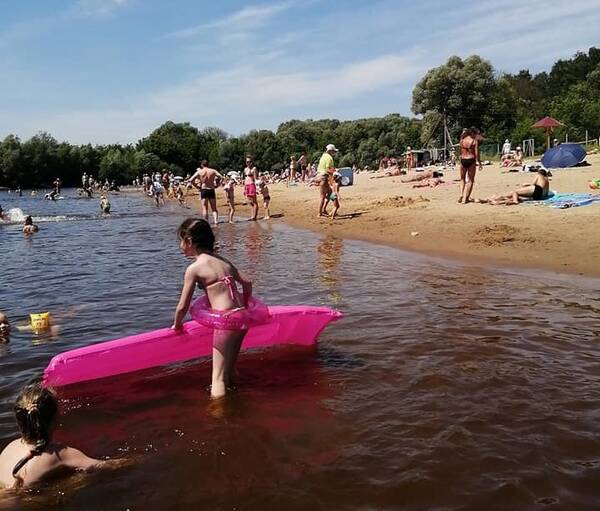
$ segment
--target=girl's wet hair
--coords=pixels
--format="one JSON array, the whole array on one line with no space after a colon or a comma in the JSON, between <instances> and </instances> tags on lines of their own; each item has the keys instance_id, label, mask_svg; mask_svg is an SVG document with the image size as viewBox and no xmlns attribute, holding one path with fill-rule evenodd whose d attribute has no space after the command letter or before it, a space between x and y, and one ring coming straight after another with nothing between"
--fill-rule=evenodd
<instances>
[{"instance_id":1,"label":"girl's wet hair","mask_svg":"<svg viewBox=\"0 0 600 511\"><path fill-rule=\"evenodd\" d=\"M16 421L22 437L28 444L33 445L29 454L20 460L13 469L12 474L16 479L19 471L30 459L43 453L51 439L51 429L58 410L58 403L55 393L51 390L43 387L42 382L38 380L32 382L25 387L17 397L14 407Z\"/></svg>"},{"instance_id":2,"label":"girl's wet hair","mask_svg":"<svg viewBox=\"0 0 600 511\"><path fill-rule=\"evenodd\" d=\"M33 220L31 216L30 215L25 218L25 225L33 225Z\"/></svg>"},{"instance_id":3,"label":"girl's wet hair","mask_svg":"<svg viewBox=\"0 0 600 511\"><path fill-rule=\"evenodd\" d=\"M182 222L177 231L179 238L183 240L184 239L189 238L196 249L210 252L214 251L215 237L211 227L207 221L203 219L189 218Z\"/></svg>"}]
</instances>

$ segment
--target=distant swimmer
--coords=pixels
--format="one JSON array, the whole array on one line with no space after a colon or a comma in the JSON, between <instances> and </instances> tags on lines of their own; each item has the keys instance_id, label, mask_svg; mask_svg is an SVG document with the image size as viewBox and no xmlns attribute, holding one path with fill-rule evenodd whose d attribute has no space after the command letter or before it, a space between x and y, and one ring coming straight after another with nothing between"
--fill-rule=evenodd
<instances>
[{"instance_id":1,"label":"distant swimmer","mask_svg":"<svg viewBox=\"0 0 600 511\"><path fill-rule=\"evenodd\" d=\"M39 231L39 227L33 223L33 219L30 215L25 218L25 224L23 228L23 233L27 234L31 234L35 233Z\"/></svg>"},{"instance_id":2,"label":"distant swimmer","mask_svg":"<svg viewBox=\"0 0 600 511\"><path fill-rule=\"evenodd\" d=\"M8 317L4 313L0 312L0 344L4 344L9 342L10 340L11 326Z\"/></svg>"},{"instance_id":3,"label":"distant swimmer","mask_svg":"<svg viewBox=\"0 0 600 511\"><path fill-rule=\"evenodd\" d=\"M100 196L100 207L102 214L109 215L110 213L111 205L109 201L105 195Z\"/></svg>"},{"instance_id":4,"label":"distant swimmer","mask_svg":"<svg viewBox=\"0 0 600 511\"><path fill-rule=\"evenodd\" d=\"M19 394L14 405L15 418L21 436L9 443L0 454L0 487L16 489L34 486L59 473L88 472L99 469L122 466L126 460L102 460L90 458L77 449L51 441L58 421L58 400L53 390L44 388L40 381L32 381Z\"/></svg>"},{"instance_id":5,"label":"distant swimmer","mask_svg":"<svg viewBox=\"0 0 600 511\"><path fill-rule=\"evenodd\" d=\"M4 220L5 218L4 212L2 207L0 204L0 220Z\"/></svg>"},{"instance_id":6,"label":"distant swimmer","mask_svg":"<svg viewBox=\"0 0 600 511\"><path fill-rule=\"evenodd\" d=\"M50 192L45 194L44 199L53 201L57 200L57 196L58 194L55 189Z\"/></svg>"}]
</instances>

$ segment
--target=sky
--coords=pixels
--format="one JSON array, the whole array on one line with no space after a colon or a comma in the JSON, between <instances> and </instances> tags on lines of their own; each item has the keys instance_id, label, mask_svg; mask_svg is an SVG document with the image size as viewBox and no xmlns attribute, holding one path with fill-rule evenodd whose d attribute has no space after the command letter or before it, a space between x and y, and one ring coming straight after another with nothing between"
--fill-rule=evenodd
<instances>
[{"instance_id":1,"label":"sky","mask_svg":"<svg viewBox=\"0 0 600 511\"><path fill-rule=\"evenodd\" d=\"M198 127L216 126L235 136L253 129L276 129L281 122L292 119L323 118L352 119L398 113L411 116L411 91L428 69L442 64L451 56L480 55L490 61L498 73L528 69L533 73L549 69L556 60L600 44L600 0L480 0L473 2L382 0L265 0L261 2L182 0L0 0L0 138L12 133L24 139L45 130L58 139L76 143L135 143L165 121L188 122Z\"/></svg>"}]
</instances>

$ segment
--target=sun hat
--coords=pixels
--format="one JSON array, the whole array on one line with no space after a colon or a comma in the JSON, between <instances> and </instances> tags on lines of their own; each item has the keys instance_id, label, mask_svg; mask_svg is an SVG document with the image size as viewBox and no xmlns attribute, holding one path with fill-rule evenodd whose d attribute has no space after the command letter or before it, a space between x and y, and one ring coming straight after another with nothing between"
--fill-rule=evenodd
<instances>
[{"instance_id":1,"label":"sun hat","mask_svg":"<svg viewBox=\"0 0 600 511\"><path fill-rule=\"evenodd\" d=\"M326 151L333 151L338 152L338 150L335 146L334 144L328 144L326 147Z\"/></svg>"}]
</instances>

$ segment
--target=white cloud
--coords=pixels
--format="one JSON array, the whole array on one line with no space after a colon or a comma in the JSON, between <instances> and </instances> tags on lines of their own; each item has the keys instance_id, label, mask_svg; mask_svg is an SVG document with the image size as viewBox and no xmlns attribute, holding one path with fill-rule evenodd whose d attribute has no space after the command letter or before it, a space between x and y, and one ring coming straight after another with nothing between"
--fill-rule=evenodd
<instances>
[{"instance_id":1,"label":"white cloud","mask_svg":"<svg viewBox=\"0 0 600 511\"><path fill-rule=\"evenodd\" d=\"M15 119L8 126L21 125L21 131L29 135L43 129L48 130L59 139L67 139L73 143L100 142L132 142L148 134L151 129L170 119L176 121L189 121L196 125L218 125L236 134L255 127L273 127L284 119L281 112L291 110L301 117L304 108L322 105L327 108L357 99L362 95L405 82L422 70L413 59L398 55L388 55L339 67L333 75L329 69L313 73L286 73L260 72L247 66L213 73L178 86L147 95L131 103L129 108L79 110L44 116L36 120L23 123Z\"/></svg>"},{"instance_id":2,"label":"white cloud","mask_svg":"<svg viewBox=\"0 0 600 511\"><path fill-rule=\"evenodd\" d=\"M245 32L258 28L264 25L276 16L292 7L292 2L282 2L282 3L259 5L245 7L223 18L207 23L197 25L178 30L167 34L163 37L178 39L185 39L196 36L207 30L221 28L226 28L230 33Z\"/></svg>"},{"instance_id":3,"label":"white cloud","mask_svg":"<svg viewBox=\"0 0 600 511\"><path fill-rule=\"evenodd\" d=\"M78 0L71 12L76 16L87 17L105 17L109 16L119 9L125 7L132 2L129 0Z\"/></svg>"}]
</instances>

